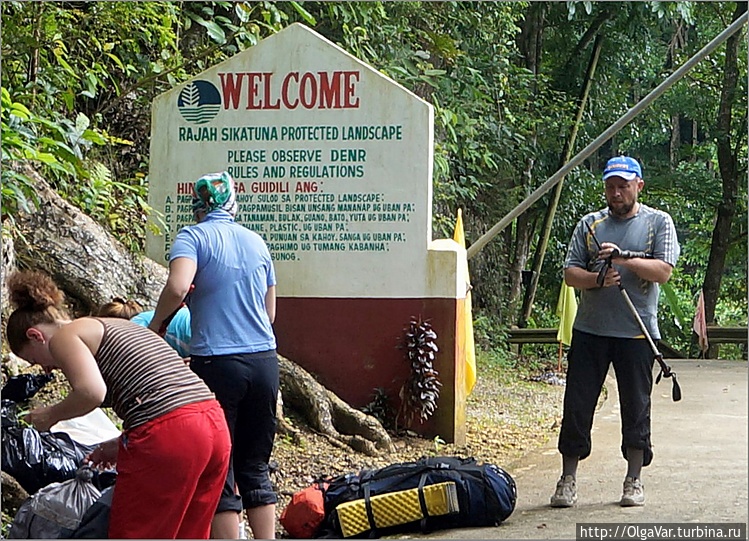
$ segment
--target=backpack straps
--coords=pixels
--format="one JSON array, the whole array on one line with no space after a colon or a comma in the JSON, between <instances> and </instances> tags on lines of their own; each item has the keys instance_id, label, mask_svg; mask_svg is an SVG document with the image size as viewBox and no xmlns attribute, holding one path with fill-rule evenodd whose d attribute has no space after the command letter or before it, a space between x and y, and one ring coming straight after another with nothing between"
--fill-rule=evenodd
<instances>
[{"instance_id":1,"label":"backpack straps","mask_svg":"<svg viewBox=\"0 0 749 541\"><path fill-rule=\"evenodd\" d=\"M423 518L420 521L419 527L422 533L426 533L430 530L427 525L427 518L429 517L429 513L423 490L426 483L427 477L427 473L422 473L419 480L418 489L418 494L419 502Z\"/></svg>"},{"instance_id":2,"label":"backpack straps","mask_svg":"<svg viewBox=\"0 0 749 541\"><path fill-rule=\"evenodd\" d=\"M369 538L378 538L379 536L376 532L376 525L371 503L371 491L370 484L367 482L362 485L365 503L365 507L368 519L371 529L369 534Z\"/></svg>"}]
</instances>

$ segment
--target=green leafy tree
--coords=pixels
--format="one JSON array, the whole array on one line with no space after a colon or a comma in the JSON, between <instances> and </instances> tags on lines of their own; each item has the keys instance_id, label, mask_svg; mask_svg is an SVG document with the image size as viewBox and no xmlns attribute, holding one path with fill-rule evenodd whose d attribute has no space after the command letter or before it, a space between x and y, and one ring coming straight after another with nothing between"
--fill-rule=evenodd
<instances>
[{"instance_id":1,"label":"green leafy tree","mask_svg":"<svg viewBox=\"0 0 749 541\"><path fill-rule=\"evenodd\" d=\"M143 248L145 215L153 211L146 203L151 101L155 96L296 22L304 23L431 103L435 112L434 193L434 228L436 236L451 236L457 208L463 208L469 245L555 172L577 110L579 91L597 38L601 46L600 59L573 153L594 139L732 21L737 4L726 2L482 2L408 2L6 2L0 4L3 22L3 214L8 217L34 197L29 183L10 167L19 160L32 160L60 192L107 226L134 248ZM540 278L532 325L552 325L564 254L573 225L586 212L604 205L599 171L607 158L621 151L637 157L645 164L646 186L643 201L673 214L683 248L682 262L674 274L662 321L666 336L687 340L694 300L707 275L721 275L714 311L721 322L745 321L746 279L746 187L741 183L725 199L725 159L718 159L727 139L738 179L746 169L746 41L737 41L736 84L732 93L730 123L718 122L726 63L725 48L719 49L566 178ZM475 303L482 319L504 326L517 320L523 272L535 250L544 211L543 198L470 261ZM713 228L720 209L731 210L725 253L708 274Z\"/></svg>"}]
</instances>

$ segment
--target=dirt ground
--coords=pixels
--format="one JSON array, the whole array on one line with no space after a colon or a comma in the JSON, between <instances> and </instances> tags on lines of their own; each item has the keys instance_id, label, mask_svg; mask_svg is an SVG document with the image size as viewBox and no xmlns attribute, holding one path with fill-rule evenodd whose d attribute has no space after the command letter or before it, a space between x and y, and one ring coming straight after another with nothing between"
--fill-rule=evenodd
<instances>
[{"instance_id":1,"label":"dirt ground","mask_svg":"<svg viewBox=\"0 0 749 541\"><path fill-rule=\"evenodd\" d=\"M293 493L310 485L318 477L358 471L363 468L376 468L399 462L416 460L425 456L449 456L474 457L480 462L493 463L511 471L511 464L521 457L556 437L561 420L564 386L540 381L531 381L538 378L521 370L505 370L480 367L479 378L468 400L467 415L467 440L465 445L459 446L416 437L393 437L396 451L380 457L371 457L355 452L348 448L343 449L332 446L325 438L303 429L305 443L293 446L289 438L277 438L272 459L276 466L273 478L279 496L278 517ZM286 534L279 522L276 529L280 538ZM291 417L296 427L301 428Z\"/></svg>"},{"instance_id":2,"label":"dirt ground","mask_svg":"<svg viewBox=\"0 0 749 541\"><path fill-rule=\"evenodd\" d=\"M288 436L277 436L272 458L272 480L279 496L277 511L278 518L293 493L307 487L317 478L358 471L363 468L377 468L398 462L417 460L425 456L450 456L473 457L479 461L496 464L510 470L514 461L556 437L561 417L564 386L551 378L552 383L547 382L549 373L535 372L526 366L508 368L479 366L479 378L467 402L467 440L465 445L458 446L444 443L439 439L429 440L411 435L392 436L396 451L377 457L370 457L347 448L340 448L333 445L324 437L309 430L291 411L286 418L301 432L302 441L296 445ZM53 403L66 394L67 385L59 374L56 379L43 388L32 400L32 406ZM12 518L14 511L3 509L3 523ZM279 522L277 528L278 536L283 538L286 534ZM36 372L33 368L23 372Z\"/></svg>"}]
</instances>

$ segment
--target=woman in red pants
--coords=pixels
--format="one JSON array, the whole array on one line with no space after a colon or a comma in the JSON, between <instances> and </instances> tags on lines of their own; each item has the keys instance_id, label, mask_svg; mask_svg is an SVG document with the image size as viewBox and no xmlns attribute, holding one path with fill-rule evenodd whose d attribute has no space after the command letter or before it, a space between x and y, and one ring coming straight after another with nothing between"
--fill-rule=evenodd
<instances>
[{"instance_id":1,"label":"woman in red pants","mask_svg":"<svg viewBox=\"0 0 749 541\"><path fill-rule=\"evenodd\" d=\"M84 415L100 405L111 406L123 422L123 432L120 437L100 445L89 457L95 464L116 464L118 473L110 514L109 538L207 539L229 465L231 442L223 411L210 390L184 363L177 353L159 336L145 328L124 319L85 317L71 321L62 307L63 295L48 275L35 272L19 272L9 277L7 283L15 309L7 321L6 337L13 352L33 364L40 365L47 373L59 368L70 383L71 392L59 403L32 410L25 419L43 432L59 421Z\"/></svg>"}]
</instances>

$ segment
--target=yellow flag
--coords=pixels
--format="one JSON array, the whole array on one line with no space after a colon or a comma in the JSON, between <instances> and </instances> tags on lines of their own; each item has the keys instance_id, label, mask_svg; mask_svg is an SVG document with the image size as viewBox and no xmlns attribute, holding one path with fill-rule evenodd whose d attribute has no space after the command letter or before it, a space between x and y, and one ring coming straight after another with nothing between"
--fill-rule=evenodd
<instances>
[{"instance_id":1,"label":"yellow flag","mask_svg":"<svg viewBox=\"0 0 749 541\"><path fill-rule=\"evenodd\" d=\"M571 343L573 324L577 313L577 301L575 295L574 288L570 287L563 280L556 311L556 315L560 317L560 322L557 335L557 341L569 346Z\"/></svg>"},{"instance_id":2,"label":"yellow flag","mask_svg":"<svg viewBox=\"0 0 749 541\"><path fill-rule=\"evenodd\" d=\"M471 296L470 287L470 279L468 269L468 262L466 258L465 263L466 288L465 309L462 314L463 321L458 321L458 333L464 333L466 372L465 383L466 397L470 394L475 384L477 378L477 374L475 358L475 347L472 318ZM453 239L464 248L466 247L464 230L462 216L462 210L458 209L457 219L455 226Z\"/></svg>"}]
</instances>

